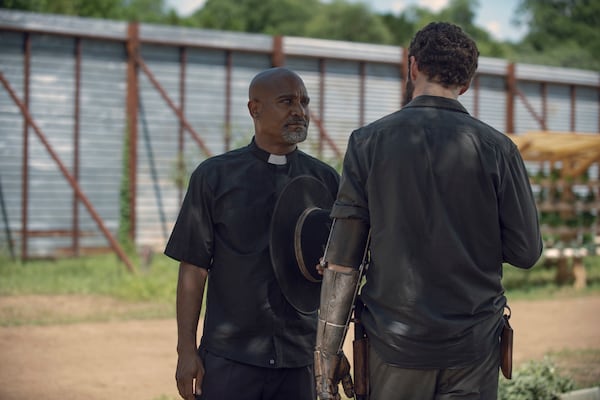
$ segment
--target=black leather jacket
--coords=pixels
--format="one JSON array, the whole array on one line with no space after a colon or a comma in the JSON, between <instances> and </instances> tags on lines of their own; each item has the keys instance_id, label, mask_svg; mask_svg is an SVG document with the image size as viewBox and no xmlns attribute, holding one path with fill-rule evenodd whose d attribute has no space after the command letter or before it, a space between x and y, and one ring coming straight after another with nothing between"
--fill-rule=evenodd
<instances>
[{"instance_id":1,"label":"black leather jacket","mask_svg":"<svg viewBox=\"0 0 600 400\"><path fill-rule=\"evenodd\" d=\"M384 361L406 368L447 368L467 365L486 355L497 345L502 312L506 301L501 280L503 262L529 269L539 258L542 248L537 211L525 167L517 148L507 136L471 116L457 100L432 96L419 96L402 109L352 133L345 158L340 189L331 215L337 219L333 229L343 229L345 221L361 221L371 229L371 260L361 296L366 306L363 322L375 349ZM327 256L329 262L344 265L348 242L356 242L355 238L344 238L343 232L335 232L339 240L330 241Z\"/></svg>"}]
</instances>

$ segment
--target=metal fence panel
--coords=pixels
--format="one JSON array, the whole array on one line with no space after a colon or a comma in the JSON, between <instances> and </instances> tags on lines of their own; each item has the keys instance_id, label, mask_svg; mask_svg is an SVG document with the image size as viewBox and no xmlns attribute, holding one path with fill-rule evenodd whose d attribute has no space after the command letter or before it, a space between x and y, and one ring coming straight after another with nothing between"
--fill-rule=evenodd
<instances>
[{"instance_id":1,"label":"metal fence panel","mask_svg":"<svg viewBox=\"0 0 600 400\"><path fill-rule=\"evenodd\" d=\"M247 109L248 85L256 73L272 65L274 53L281 51L287 66L298 72L305 82L310 98L313 115L308 140L300 148L337 166L336 152L324 139L330 138L343 156L349 134L363 123L368 123L399 109L404 81L401 73L405 50L398 47L294 37L282 38L280 50L272 36L142 24L139 28L140 57L161 88L156 87L141 67L138 71L139 93L136 181L136 245L162 248L175 220L189 173L206 157L190 132L183 130L183 155L179 155L181 123L161 94L161 89L176 106L183 106L186 120L213 154L246 145L253 134L253 125ZM0 10L0 71L23 101L25 82L25 43L31 41L30 112L69 172L79 165L79 184L112 234L116 235L119 227L120 191L124 176L124 146L128 134L127 111L128 24L124 22ZM80 203L74 213L73 191L31 128L29 132L29 154L24 156L23 117L6 90L0 89L0 177L11 230L17 250L22 236L23 164L29 165L28 230L32 231L27 245L32 255L48 255L72 247L74 239L67 234L74 228L81 231L79 243L84 247L106 247L108 243L85 207ZM598 119L598 96L599 76L597 72L516 63L515 74L518 89L525 97L515 97L514 134L541 129L538 118L545 118L547 130L570 130L572 125L579 132L597 133L600 129ZM510 63L506 60L480 57L477 82L459 99L470 113L501 131L507 130L507 85ZM81 51L79 126L79 154L75 153L76 71L78 47ZM178 167L180 160L185 165L182 172Z\"/></svg>"},{"instance_id":2,"label":"metal fence panel","mask_svg":"<svg viewBox=\"0 0 600 400\"><path fill-rule=\"evenodd\" d=\"M538 131L543 129L535 118L533 118L528 106L532 107L533 111L540 117L542 114L542 103L541 84L534 82L519 82L519 90L523 93L526 100L519 98L515 99L515 133L523 133L529 131Z\"/></svg>"},{"instance_id":3,"label":"metal fence panel","mask_svg":"<svg viewBox=\"0 0 600 400\"><path fill-rule=\"evenodd\" d=\"M81 53L80 148L79 162L80 176L79 182L82 190L89 200L112 234L116 236L119 228L120 202L120 192L123 174L123 154L127 135L126 98L124 94L127 88L126 77L126 52L123 44L118 42L82 40ZM96 223L86 208L79 203L80 229L89 233L81 237L81 246L93 248L107 246L106 238L101 235Z\"/></svg>"},{"instance_id":4,"label":"metal fence panel","mask_svg":"<svg viewBox=\"0 0 600 400\"><path fill-rule=\"evenodd\" d=\"M575 130L579 132L597 133L600 132L600 116L599 118L600 109L599 104L600 96L598 88L584 87L577 87L576 90L575 126Z\"/></svg>"},{"instance_id":5,"label":"metal fence panel","mask_svg":"<svg viewBox=\"0 0 600 400\"><path fill-rule=\"evenodd\" d=\"M404 82L401 78L400 66L398 65L367 63L366 67L365 112L365 123L371 122L400 109L401 104L402 86Z\"/></svg>"},{"instance_id":6,"label":"metal fence panel","mask_svg":"<svg viewBox=\"0 0 600 400\"><path fill-rule=\"evenodd\" d=\"M505 89L506 83L504 77L494 76L488 76L482 75L479 80L479 113L478 118L502 132L507 133L514 133L512 132L506 132L506 122L504 117L506 112L506 94Z\"/></svg>"},{"instance_id":7,"label":"metal fence panel","mask_svg":"<svg viewBox=\"0 0 600 400\"><path fill-rule=\"evenodd\" d=\"M137 160L136 227L136 243L166 242L170 231L171 215L167 215L167 207L173 208L178 207L177 196L170 181L171 167L176 166L178 146L179 118L170 107L157 87L150 81L150 77L140 71L139 78L139 97ZM141 55L152 76L160 85L160 89L176 106L181 107L180 94L180 52L177 47L146 45L142 47Z\"/></svg>"},{"instance_id":8,"label":"metal fence panel","mask_svg":"<svg viewBox=\"0 0 600 400\"><path fill-rule=\"evenodd\" d=\"M72 56L74 49L74 42L72 38L46 35L31 35L31 41L30 110L31 115L66 168L72 171L74 160L73 148L74 60ZM48 237L55 231L69 231L72 226L72 191L57 165L31 127L29 133L29 199L28 210L29 220L28 229L37 233L30 242L31 254L44 254L52 249L45 246L50 244Z\"/></svg>"},{"instance_id":9,"label":"metal fence panel","mask_svg":"<svg viewBox=\"0 0 600 400\"><path fill-rule=\"evenodd\" d=\"M571 103L570 90L569 86L562 85L548 84L547 89L546 121L547 126L552 126L552 129L558 131L570 131L570 125Z\"/></svg>"},{"instance_id":10,"label":"metal fence panel","mask_svg":"<svg viewBox=\"0 0 600 400\"><path fill-rule=\"evenodd\" d=\"M0 221L1 228L0 233L0 249L13 245L16 251L21 245L20 235L15 234L21 230L22 196L22 190L23 122L23 117L7 91L0 89L0 177L2 188L3 203L6 209L6 220ZM23 93L23 49L24 43L22 34L18 33L0 31L0 70L11 84L20 100L24 98ZM9 236L14 242L9 244L6 232L7 227L13 234Z\"/></svg>"},{"instance_id":11,"label":"metal fence panel","mask_svg":"<svg viewBox=\"0 0 600 400\"><path fill-rule=\"evenodd\" d=\"M336 146L343 151L347 143L347 139L350 133L360 125L359 113L360 91L359 63L355 61L335 60L328 60L325 65L325 79L324 114L322 118L325 126Z\"/></svg>"}]
</instances>

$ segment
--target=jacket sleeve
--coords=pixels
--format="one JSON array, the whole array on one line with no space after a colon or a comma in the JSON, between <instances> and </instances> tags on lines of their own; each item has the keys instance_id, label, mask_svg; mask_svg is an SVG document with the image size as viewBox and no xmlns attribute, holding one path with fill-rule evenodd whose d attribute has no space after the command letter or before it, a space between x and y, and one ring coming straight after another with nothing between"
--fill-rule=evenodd
<instances>
[{"instance_id":1,"label":"jacket sleeve","mask_svg":"<svg viewBox=\"0 0 600 400\"><path fill-rule=\"evenodd\" d=\"M368 167L368 152L364 147L365 143L358 138L360 130L354 132L350 137L345 156L339 191L330 216L334 219L325 256L326 261L335 264L356 268L360 267L367 244L369 229L369 220L368 201L366 191L366 183Z\"/></svg>"},{"instance_id":2,"label":"jacket sleeve","mask_svg":"<svg viewBox=\"0 0 600 400\"><path fill-rule=\"evenodd\" d=\"M514 146L502 166L502 179L498 202L501 231L503 261L520 268L531 268L540 257L543 247L539 224L538 214L527 171L518 149Z\"/></svg>"}]
</instances>

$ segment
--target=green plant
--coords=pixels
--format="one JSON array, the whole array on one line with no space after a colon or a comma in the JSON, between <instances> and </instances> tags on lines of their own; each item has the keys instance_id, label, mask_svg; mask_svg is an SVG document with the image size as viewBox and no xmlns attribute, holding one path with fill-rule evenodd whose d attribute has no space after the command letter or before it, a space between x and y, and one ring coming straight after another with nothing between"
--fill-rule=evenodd
<instances>
[{"instance_id":1,"label":"green plant","mask_svg":"<svg viewBox=\"0 0 600 400\"><path fill-rule=\"evenodd\" d=\"M549 352L547 355L553 359L557 368L566 375L573 377L576 385L576 389L582 389L596 387L600 387L600 348L594 348L572 349L563 348L562 350Z\"/></svg>"},{"instance_id":2,"label":"green plant","mask_svg":"<svg viewBox=\"0 0 600 400\"><path fill-rule=\"evenodd\" d=\"M550 358L545 357L542 361L534 361L524 364L514 372L511 380L501 379L499 383L499 400L558 400L560 394L573 390L575 386L573 380L569 377L561 376L558 372L553 362Z\"/></svg>"},{"instance_id":3,"label":"green plant","mask_svg":"<svg viewBox=\"0 0 600 400\"><path fill-rule=\"evenodd\" d=\"M131 235L132 231L131 221L132 209L132 195L130 185L130 175L131 171L130 166L130 137L129 122L128 124L124 136L122 167L122 171L119 198L120 207L119 214L118 241L127 253L132 254L134 247L133 239Z\"/></svg>"},{"instance_id":4,"label":"green plant","mask_svg":"<svg viewBox=\"0 0 600 400\"><path fill-rule=\"evenodd\" d=\"M171 180L178 189L183 191L187 189L187 186L190 175L186 164L185 155L181 152L179 152L175 161L173 161L169 176L170 176Z\"/></svg>"}]
</instances>

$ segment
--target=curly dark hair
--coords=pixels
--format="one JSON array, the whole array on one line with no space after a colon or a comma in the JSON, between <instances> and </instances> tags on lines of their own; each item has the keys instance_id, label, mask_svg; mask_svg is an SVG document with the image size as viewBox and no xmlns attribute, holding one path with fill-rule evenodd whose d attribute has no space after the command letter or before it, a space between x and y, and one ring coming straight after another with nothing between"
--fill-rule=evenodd
<instances>
[{"instance_id":1,"label":"curly dark hair","mask_svg":"<svg viewBox=\"0 0 600 400\"><path fill-rule=\"evenodd\" d=\"M414 56L420 70L428 76L429 80L440 84L445 87L462 86L469 84L477 69L479 52L475 42L458 26L450 23L442 22L432 22L419 31L412 40L409 47L409 57Z\"/></svg>"}]
</instances>

